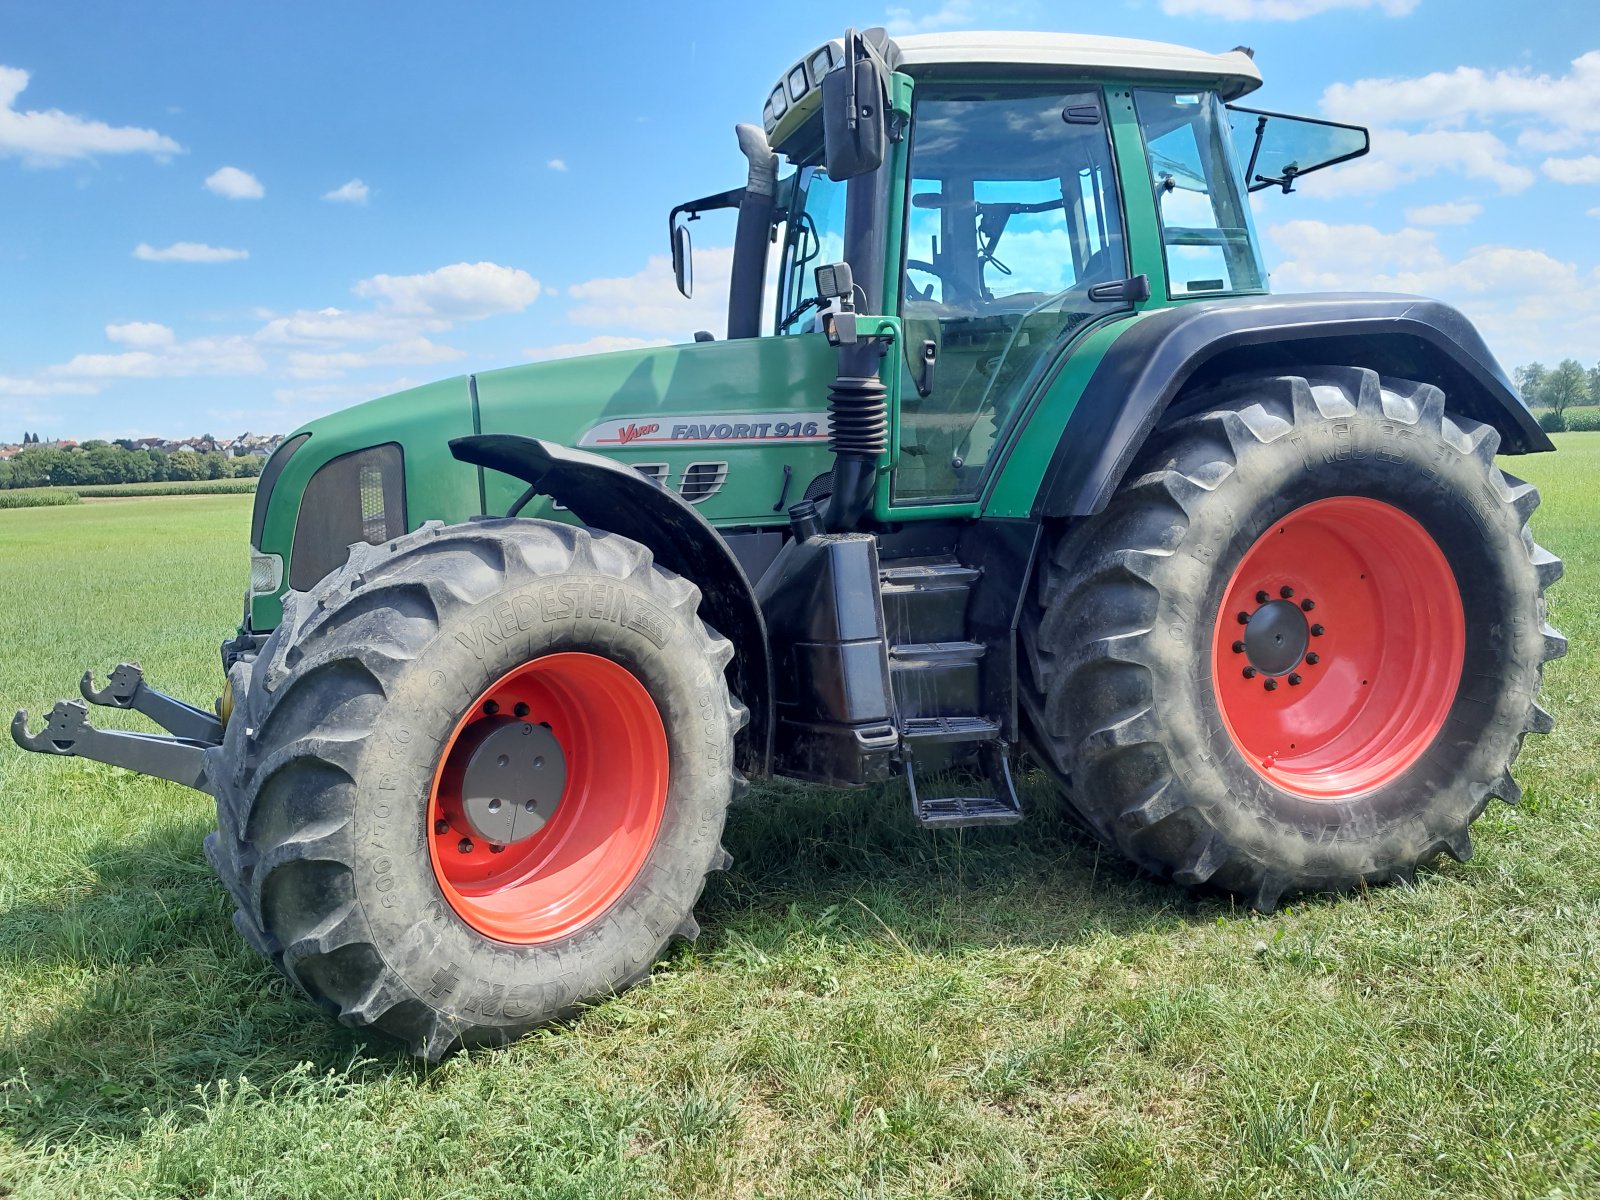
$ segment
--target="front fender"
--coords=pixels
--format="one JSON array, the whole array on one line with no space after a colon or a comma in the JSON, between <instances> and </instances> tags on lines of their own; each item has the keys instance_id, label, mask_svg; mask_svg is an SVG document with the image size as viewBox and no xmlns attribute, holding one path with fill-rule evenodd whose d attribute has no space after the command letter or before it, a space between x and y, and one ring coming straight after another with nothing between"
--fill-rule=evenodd
<instances>
[{"instance_id":1,"label":"front fender","mask_svg":"<svg viewBox=\"0 0 1600 1200\"><path fill-rule=\"evenodd\" d=\"M749 777L769 776L772 750L772 689L770 656L764 620L748 576L722 538L692 505L631 468L601 456L518 434L485 434L452 439L448 446L457 460L517 478L569 509L587 526L623 535L647 547L660 565L694 582L702 592L701 612L708 624L733 643L735 654L727 670L732 691L749 709L750 719L738 742L739 768Z\"/></svg>"}]
</instances>

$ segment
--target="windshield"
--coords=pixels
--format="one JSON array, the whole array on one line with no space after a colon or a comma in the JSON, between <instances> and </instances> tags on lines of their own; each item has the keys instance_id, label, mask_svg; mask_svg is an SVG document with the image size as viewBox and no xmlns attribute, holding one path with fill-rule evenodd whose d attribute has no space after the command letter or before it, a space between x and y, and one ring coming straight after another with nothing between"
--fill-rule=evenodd
<instances>
[{"instance_id":1,"label":"windshield","mask_svg":"<svg viewBox=\"0 0 1600 1200\"><path fill-rule=\"evenodd\" d=\"M1264 290L1265 276L1243 191L1241 170L1234 158L1225 108L1216 94L1141 90L1135 92L1136 109L1144 137L1159 214L1167 266L1169 294L1172 298Z\"/></svg>"},{"instance_id":2,"label":"windshield","mask_svg":"<svg viewBox=\"0 0 1600 1200\"><path fill-rule=\"evenodd\" d=\"M816 326L815 310L819 302L813 270L818 265L843 261L847 183L832 181L821 167L804 167L794 176L794 195L784 237L784 254L779 287L775 329L778 334L811 332Z\"/></svg>"},{"instance_id":3,"label":"windshield","mask_svg":"<svg viewBox=\"0 0 1600 1200\"><path fill-rule=\"evenodd\" d=\"M1296 179L1311 172L1364 155L1370 149L1370 137L1366 128L1315 119L1230 106L1232 134L1239 161L1246 165L1246 176L1250 192L1279 185L1285 193L1290 192Z\"/></svg>"}]
</instances>

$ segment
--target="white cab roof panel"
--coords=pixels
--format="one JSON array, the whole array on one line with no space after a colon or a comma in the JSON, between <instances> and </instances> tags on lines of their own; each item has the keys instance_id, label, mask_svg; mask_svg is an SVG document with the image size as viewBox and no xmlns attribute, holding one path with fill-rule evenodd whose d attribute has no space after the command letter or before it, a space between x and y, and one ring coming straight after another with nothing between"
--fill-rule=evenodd
<instances>
[{"instance_id":1,"label":"white cab roof panel","mask_svg":"<svg viewBox=\"0 0 1600 1200\"><path fill-rule=\"evenodd\" d=\"M924 68L971 66L1040 66L1056 68L1082 68L1089 74L1193 81L1217 86L1227 100L1237 98L1260 87L1261 76L1250 56L1240 50L1213 54L1161 42L1092 35L1027 32L951 32L897 36L892 39L901 53L900 67L913 75L922 74Z\"/></svg>"}]
</instances>

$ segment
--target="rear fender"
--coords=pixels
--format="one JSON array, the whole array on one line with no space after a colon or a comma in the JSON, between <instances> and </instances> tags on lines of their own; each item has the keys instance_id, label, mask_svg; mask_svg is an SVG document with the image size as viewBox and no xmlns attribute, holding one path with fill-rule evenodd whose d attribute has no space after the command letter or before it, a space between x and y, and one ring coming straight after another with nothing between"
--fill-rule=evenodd
<instances>
[{"instance_id":1,"label":"rear fender","mask_svg":"<svg viewBox=\"0 0 1600 1200\"><path fill-rule=\"evenodd\" d=\"M1082 516L1102 510L1138 451L1169 407L1195 388L1245 371L1296 370L1311 365L1352 365L1440 386L1447 393L1451 409L1498 428L1505 453L1528 453L1555 449L1469 320L1457 310L1439 302L1411 296L1375 294L1328 294L1198 302L1170 307L1129 325L1096 367L1063 429L1035 498L1035 517Z\"/></svg>"},{"instance_id":2,"label":"rear fender","mask_svg":"<svg viewBox=\"0 0 1600 1200\"><path fill-rule=\"evenodd\" d=\"M735 654L727 669L731 690L749 708L750 720L737 741L738 768L750 777L770 775L772 747L771 666L765 624L751 584L740 563L714 528L687 502L632 469L607 458L521 435L489 434L452 439L448 446L457 460L522 479L538 494L549 496L575 514L587 526L625 536L648 548L660 565L696 583L702 594L700 610L708 624L733 643Z\"/></svg>"}]
</instances>

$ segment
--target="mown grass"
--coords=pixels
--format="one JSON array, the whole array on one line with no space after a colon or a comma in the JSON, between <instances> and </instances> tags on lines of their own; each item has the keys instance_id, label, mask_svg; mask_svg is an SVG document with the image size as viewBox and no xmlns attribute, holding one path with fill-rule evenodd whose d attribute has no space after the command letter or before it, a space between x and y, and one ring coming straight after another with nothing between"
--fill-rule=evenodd
<instances>
[{"instance_id":1,"label":"mown grass","mask_svg":"<svg viewBox=\"0 0 1600 1200\"><path fill-rule=\"evenodd\" d=\"M844 795L785 785L760 788L729 824L736 869L707 888L700 944L677 950L653 983L503 1052L461 1055L431 1070L325 1021L241 945L198 847L212 820L204 796L83 762L0 752L0 1181L19 1196L430 1196L1569 1197L1600 1195L1600 847L1594 645L1600 634L1600 437L1572 435L1558 456L1512 462L1545 490L1537 531L1569 564L1551 605L1574 650L1546 678L1557 733L1530 742L1518 772L1528 797L1518 810L1497 805L1477 828L1477 857L1422 874L1415 888L1298 903L1269 919L1147 879L1073 832L1030 779L1031 820L1016 829L930 835L911 827L900 789ZM204 703L219 688L214 643L237 621L249 501L220 497L0 515L0 696L39 710L82 670L138 653L152 680Z\"/></svg>"}]
</instances>

